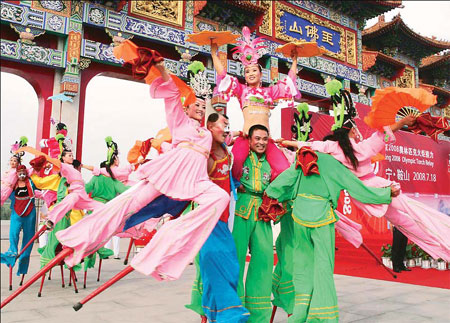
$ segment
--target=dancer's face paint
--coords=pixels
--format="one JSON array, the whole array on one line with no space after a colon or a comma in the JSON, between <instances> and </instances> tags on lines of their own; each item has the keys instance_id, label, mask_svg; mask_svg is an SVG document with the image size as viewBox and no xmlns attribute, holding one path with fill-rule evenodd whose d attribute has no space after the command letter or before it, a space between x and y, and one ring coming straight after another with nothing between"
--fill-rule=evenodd
<instances>
[{"instance_id":1,"label":"dancer's face paint","mask_svg":"<svg viewBox=\"0 0 450 323\"><path fill-rule=\"evenodd\" d=\"M204 119L206 109L206 105L205 100L198 98L196 98L196 102L188 106L187 111L186 110L188 117L189 117L198 121L202 121L203 117Z\"/></svg>"},{"instance_id":2,"label":"dancer's face paint","mask_svg":"<svg viewBox=\"0 0 450 323\"><path fill-rule=\"evenodd\" d=\"M269 138L268 134L265 130L257 129L253 131L252 137L249 138L249 141L250 149L258 154L262 154L265 153L267 146Z\"/></svg>"},{"instance_id":3,"label":"dancer's face paint","mask_svg":"<svg viewBox=\"0 0 450 323\"><path fill-rule=\"evenodd\" d=\"M19 179L20 180L22 181L26 179L27 175L26 171L22 170L20 170L17 175Z\"/></svg>"},{"instance_id":4,"label":"dancer's face paint","mask_svg":"<svg viewBox=\"0 0 450 323\"><path fill-rule=\"evenodd\" d=\"M246 82L249 86L259 86L261 82L261 79L262 75L258 65L254 64L256 65L250 65L244 68L244 74Z\"/></svg>"},{"instance_id":5,"label":"dancer's face paint","mask_svg":"<svg viewBox=\"0 0 450 323\"><path fill-rule=\"evenodd\" d=\"M220 115L218 120L216 122L208 124L208 129L211 131L212 135L214 141L220 144L224 143L228 134L229 134L229 124L228 120L224 116Z\"/></svg>"}]
</instances>

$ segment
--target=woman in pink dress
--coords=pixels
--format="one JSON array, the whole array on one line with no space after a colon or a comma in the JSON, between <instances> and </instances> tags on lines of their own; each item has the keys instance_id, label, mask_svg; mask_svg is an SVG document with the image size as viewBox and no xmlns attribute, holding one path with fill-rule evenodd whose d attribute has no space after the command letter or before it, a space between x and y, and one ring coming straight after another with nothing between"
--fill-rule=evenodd
<instances>
[{"instance_id":1,"label":"woman in pink dress","mask_svg":"<svg viewBox=\"0 0 450 323\"><path fill-rule=\"evenodd\" d=\"M152 98L163 98L165 103L166 119L172 138L173 149L142 165L137 172L140 181L128 190L73 226L57 234L58 238L64 246L72 248L75 252L66 259L66 263L70 266L77 264L83 257L92 253L107 242L112 236L122 231L126 220L133 214L162 194L178 200L192 200L198 204L197 208L182 217L167 223L159 230L149 243L131 262L132 267L145 275L151 275L159 280L174 280L179 278L185 268L193 259L213 229L229 202L229 196L225 191L209 180L207 172L207 163L212 141L211 133L199 124L205 115L205 100L198 97L194 103L183 109L179 90L165 68L163 62L159 61L155 66L162 75L151 83L150 91ZM129 46L128 41L120 46Z\"/></svg>"},{"instance_id":2,"label":"woman in pink dress","mask_svg":"<svg viewBox=\"0 0 450 323\"><path fill-rule=\"evenodd\" d=\"M69 184L68 193L69 193L60 203L56 204L52 210L48 214L46 224L50 229L64 217L67 213L73 209L82 210L93 210L96 208L103 206L103 204L90 198L85 191L84 182L80 171L76 170L72 164L73 162L73 155L71 151L64 150L61 154L61 163L55 164L55 166L60 167L60 172L62 177L66 178L67 184Z\"/></svg>"},{"instance_id":3,"label":"woman in pink dress","mask_svg":"<svg viewBox=\"0 0 450 323\"><path fill-rule=\"evenodd\" d=\"M392 203L388 205L379 205L363 204L357 201L352 200L360 209L373 216L379 217L383 216L395 226L412 241L418 245L435 259L440 258L450 261L450 245L448 237L450 236L450 220L448 216L402 194L392 199ZM357 140L360 134L351 118L346 119L342 126L334 131L332 135L325 137L325 141L297 142L283 141L283 144L292 145L299 148L306 145L317 151L330 154L351 170L366 186L375 187L384 187L395 183L374 174L371 159L385 147L385 142L392 142L396 139L392 132L399 130L405 125L413 125L416 119L412 117L406 117L390 127L385 127L385 133L377 131L368 138L359 142Z\"/></svg>"},{"instance_id":4,"label":"woman in pink dress","mask_svg":"<svg viewBox=\"0 0 450 323\"><path fill-rule=\"evenodd\" d=\"M257 123L263 125L270 130L269 124L270 110L274 108L275 101L280 99L291 100L299 94L296 85L297 63L297 58L296 53L293 57L292 66L286 79L279 82L275 85L267 87L262 87L262 68L258 63L258 59L261 55L257 52L265 46L258 45L263 41L261 37L251 40L249 27L244 27L242 32L244 40L236 48L236 53L241 54L240 59L244 67L244 75L246 84L241 84L236 77L228 75L223 67L217 54L218 47L216 43L211 43L211 53L214 66L217 73L217 89L223 98L228 101L231 96L237 97L241 106L244 118L244 124L243 135L237 138L233 146L232 152L234 156L234 164L232 170L232 175L237 179L241 178L243 164L248 156L249 148L249 143L246 138L249 128ZM267 147L266 156L272 170L271 174L273 179L283 171L289 167L289 163L283 154L271 140Z\"/></svg>"}]
</instances>

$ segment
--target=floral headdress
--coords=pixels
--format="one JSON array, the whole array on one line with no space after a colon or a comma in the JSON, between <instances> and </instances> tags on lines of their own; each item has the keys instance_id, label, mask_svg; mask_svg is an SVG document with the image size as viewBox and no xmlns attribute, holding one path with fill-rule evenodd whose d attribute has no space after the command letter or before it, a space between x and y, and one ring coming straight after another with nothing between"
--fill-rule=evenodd
<instances>
[{"instance_id":1,"label":"floral headdress","mask_svg":"<svg viewBox=\"0 0 450 323\"><path fill-rule=\"evenodd\" d=\"M198 61L194 61L188 66L188 70L189 86L194 90L196 97L204 99L210 99L212 95L212 91L211 86L208 82L206 74L205 67L202 62Z\"/></svg>"},{"instance_id":2,"label":"floral headdress","mask_svg":"<svg viewBox=\"0 0 450 323\"><path fill-rule=\"evenodd\" d=\"M258 44L264 42L264 37L257 37L251 41L251 33L249 28L245 26L242 30L243 40L238 41L238 46L232 49L234 52L234 54L240 54L239 58L244 66L245 67L251 65L258 64L258 60L261 56L258 50L266 47Z\"/></svg>"},{"instance_id":3,"label":"floral headdress","mask_svg":"<svg viewBox=\"0 0 450 323\"><path fill-rule=\"evenodd\" d=\"M109 165L111 165L111 161L113 157L113 156L117 156L119 152L118 151L118 144L113 141L111 136L109 136L105 138L105 141L108 149L107 154L106 164Z\"/></svg>"},{"instance_id":4,"label":"floral headdress","mask_svg":"<svg viewBox=\"0 0 450 323\"><path fill-rule=\"evenodd\" d=\"M24 152L14 153L20 148L26 146L28 141L27 137L23 136L21 137L20 137L19 141L16 141L11 147L10 152L12 155L12 157L14 157L18 159L19 163L21 162L21 157L26 153Z\"/></svg>"}]
</instances>

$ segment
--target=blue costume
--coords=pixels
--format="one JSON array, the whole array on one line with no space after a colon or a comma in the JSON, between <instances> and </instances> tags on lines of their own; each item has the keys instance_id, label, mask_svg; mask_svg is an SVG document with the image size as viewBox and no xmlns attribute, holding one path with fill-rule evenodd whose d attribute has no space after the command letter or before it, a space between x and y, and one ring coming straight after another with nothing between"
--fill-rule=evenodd
<instances>
[{"instance_id":1,"label":"blue costume","mask_svg":"<svg viewBox=\"0 0 450 323\"><path fill-rule=\"evenodd\" d=\"M27 178L27 184L24 188L17 187L14 189L9 198L11 199L11 207L10 232L9 234L10 246L7 252L1 254L1 263L5 263L9 267L14 267L18 253L18 248L20 231L23 230L22 248L28 243L35 233L36 215L36 211L34 203L34 193L35 187L31 180ZM31 244L19 258L19 265L17 275L26 274L28 271L30 255L32 250L33 245Z\"/></svg>"}]
</instances>

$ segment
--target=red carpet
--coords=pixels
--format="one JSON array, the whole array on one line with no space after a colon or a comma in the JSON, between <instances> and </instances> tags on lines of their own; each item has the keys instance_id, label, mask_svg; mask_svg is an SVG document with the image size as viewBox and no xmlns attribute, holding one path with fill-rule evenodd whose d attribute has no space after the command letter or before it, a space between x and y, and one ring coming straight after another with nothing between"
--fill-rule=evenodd
<instances>
[{"instance_id":1,"label":"red carpet","mask_svg":"<svg viewBox=\"0 0 450 323\"><path fill-rule=\"evenodd\" d=\"M410 272L406 272L396 273L397 279L393 278L386 270L379 265L371 255L365 250L361 248L357 249L341 237L336 236L336 247L337 247L335 259L335 274L391 281L426 286L450 289L450 270L442 271L434 269L423 269L419 267L413 267ZM377 255L381 257L381 246L387 242L392 242L392 235L382 236L377 239L364 239L365 245Z\"/></svg>"}]
</instances>

